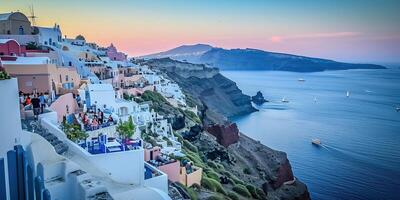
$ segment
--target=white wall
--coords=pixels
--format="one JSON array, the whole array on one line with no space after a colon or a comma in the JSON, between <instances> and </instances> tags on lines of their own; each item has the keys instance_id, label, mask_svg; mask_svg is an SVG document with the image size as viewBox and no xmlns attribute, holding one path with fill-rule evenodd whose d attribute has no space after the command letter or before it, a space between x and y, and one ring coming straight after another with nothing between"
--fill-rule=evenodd
<instances>
[{"instance_id":1,"label":"white wall","mask_svg":"<svg viewBox=\"0 0 400 200\"><path fill-rule=\"evenodd\" d=\"M148 179L145 180L144 183L145 186L156 188L168 194L168 175L154 167L149 164L145 163L145 165L152 169L152 170L157 171L162 175Z\"/></svg>"},{"instance_id":2,"label":"white wall","mask_svg":"<svg viewBox=\"0 0 400 200\"><path fill-rule=\"evenodd\" d=\"M8 80L0 80L0 89L2 97L0 99L0 135L1 139L0 144L0 158L4 158L5 162L5 171L8 172L7 159L7 152L13 149L14 145L21 144L22 132L20 117L20 110L18 94L18 88L17 79L13 78ZM6 184L7 198L9 198L8 179L8 173L6 173Z\"/></svg>"},{"instance_id":3,"label":"white wall","mask_svg":"<svg viewBox=\"0 0 400 200\"><path fill-rule=\"evenodd\" d=\"M112 85L108 84L89 84L88 86L90 97L90 103L93 105L97 100L97 107L103 107L103 105L111 106L115 107L115 93L112 87Z\"/></svg>"},{"instance_id":4,"label":"white wall","mask_svg":"<svg viewBox=\"0 0 400 200\"><path fill-rule=\"evenodd\" d=\"M113 180L117 182L129 184L134 184L143 185L144 179L144 151L142 148L135 150L102 154L93 155L88 152L84 149L79 146L75 143L67 139L63 131L59 129L58 125L51 123L49 119L41 119L41 123L43 127L48 129L52 133L67 144L71 152L83 158L88 161L94 166L109 176Z\"/></svg>"}]
</instances>

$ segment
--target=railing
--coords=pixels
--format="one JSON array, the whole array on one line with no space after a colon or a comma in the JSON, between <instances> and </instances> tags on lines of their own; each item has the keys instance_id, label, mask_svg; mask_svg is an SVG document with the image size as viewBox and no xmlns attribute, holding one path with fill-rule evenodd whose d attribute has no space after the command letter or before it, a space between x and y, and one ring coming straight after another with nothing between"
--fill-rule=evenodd
<instances>
[{"instance_id":1,"label":"railing","mask_svg":"<svg viewBox=\"0 0 400 200\"><path fill-rule=\"evenodd\" d=\"M9 185L9 199L28 199L45 200L49 200L51 199L49 190L45 189L43 179L43 173L42 168L38 166L37 176L34 178L34 167L31 166L26 158L26 153L21 145L18 145L14 147L14 150L7 151L7 158ZM6 184L6 178L5 163L4 158L0 158L0 199L7 199Z\"/></svg>"}]
</instances>

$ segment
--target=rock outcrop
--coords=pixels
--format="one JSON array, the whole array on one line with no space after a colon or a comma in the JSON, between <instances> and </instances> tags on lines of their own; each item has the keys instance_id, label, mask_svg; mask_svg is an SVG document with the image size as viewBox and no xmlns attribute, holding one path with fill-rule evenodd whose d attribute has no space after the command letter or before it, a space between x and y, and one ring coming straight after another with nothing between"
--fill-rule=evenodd
<instances>
[{"instance_id":1,"label":"rock outcrop","mask_svg":"<svg viewBox=\"0 0 400 200\"><path fill-rule=\"evenodd\" d=\"M260 92L262 91L258 91L256 95L251 97L253 103L258 104L256 105L260 105L266 102L268 102L264 97L262 93Z\"/></svg>"},{"instance_id":2,"label":"rock outcrop","mask_svg":"<svg viewBox=\"0 0 400 200\"><path fill-rule=\"evenodd\" d=\"M216 137L217 142L222 145L222 146L227 147L232 144L236 143L239 139L239 131L235 122L231 124L227 125L221 125L219 124L213 125L207 128L207 132L211 134Z\"/></svg>"}]
</instances>

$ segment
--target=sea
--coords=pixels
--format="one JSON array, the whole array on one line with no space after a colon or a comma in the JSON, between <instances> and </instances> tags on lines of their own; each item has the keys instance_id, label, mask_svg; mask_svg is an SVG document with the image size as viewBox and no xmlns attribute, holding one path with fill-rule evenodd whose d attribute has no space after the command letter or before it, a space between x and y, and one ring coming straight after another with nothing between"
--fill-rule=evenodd
<instances>
[{"instance_id":1,"label":"sea","mask_svg":"<svg viewBox=\"0 0 400 200\"><path fill-rule=\"evenodd\" d=\"M349 199L372 200L400 200L400 111L396 111L396 107L400 107L400 69L330 71L311 73L302 73L271 71L222 71L222 74L236 82L239 88L247 95L255 95L257 91L261 91L266 99L271 101L255 107L260 111L237 117L230 119L238 124L240 131L273 149L286 152L291 163L293 171L296 177L307 185L312 199L323 200L345 200ZM312 145L312 139L320 139L321 146ZM281 102L284 97L287 103Z\"/></svg>"}]
</instances>

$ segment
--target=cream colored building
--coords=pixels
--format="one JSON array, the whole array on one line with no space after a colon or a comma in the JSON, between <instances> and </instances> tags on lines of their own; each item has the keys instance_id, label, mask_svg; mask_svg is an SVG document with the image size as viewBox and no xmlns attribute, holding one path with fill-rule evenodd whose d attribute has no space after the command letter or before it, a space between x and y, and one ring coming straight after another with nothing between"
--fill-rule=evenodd
<instances>
[{"instance_id":1,"label":"cream colored building","mask_svg":"<svg viewBox=\"0 0 400 200\"><path fill-rule=\"evenodd\" d=\"M2 61L5 69L12 77L16 77L18 80L19 90L25 93L42 92L46 92L50 93L53 91L57 94L61 94L72 91L75 89L79 88L80 83L81 79L75 68L71 67L58 67L54 64L52 64L49 58L45 57L19 57L14 61L10 60L6 61Z\"/></svg>"}]
</instances>

